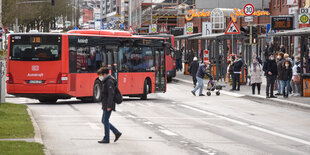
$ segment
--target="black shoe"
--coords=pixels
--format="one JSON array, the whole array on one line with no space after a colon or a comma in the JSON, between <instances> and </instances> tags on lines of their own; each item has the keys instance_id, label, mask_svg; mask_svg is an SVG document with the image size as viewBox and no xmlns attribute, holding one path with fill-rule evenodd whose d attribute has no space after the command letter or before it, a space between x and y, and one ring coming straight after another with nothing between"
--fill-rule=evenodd
<instances>
[{"instance_id":1,"label":"black shoe","mask_svg":"<svg viewBox=\"0 0 310 155\"><path fill-rule=\"evenodd\" d=\"M274 95L281 95L281 93L277 93Z\"/></svg>"},{"instance_id":2,"label":"black shoe","mask_svg":"<svg viewBox=\"0 0 310 155\"><path fill-rule=\"evenodd\" d=\"M103 139L103 140L97 142L100 143L111 143L109 141Z\"/></svg>"},{"instance_id":3,"label":"black shoe","mask_svg":"<svg viewBox=\"0 0 310 155\"><path fill-rule=\"evenodd\" d=\"M236 89L230 89L230 91L236 91Z\"/></svg>"},{"instance_id":4,"label":"black shoe","mask_svg":"<svg viewBox=\"0 0 310 155\"><path fill-rule=\"evenodd\" d=\"M206 96L203 94L199 94L199 96Z\"/></svg>"},{"instance_id":5,"label":"black shoe","mask_svg":"<svg viewBox=\"0 0 310 155\"><path fill-rule=\"evenodd\" d=\"M271 98L277 98L277 97L272 95L272 96L269 97Z\"/></svg>"},{"instance_id":6,"label":"black shoe","mask_svg":"<svg viewBox=\"0 0 310 155\"><path fill-rule=\"evenodd\" d=\"M196 96L195 92L191 91L191 93L195 96Z\"/></svg>"},{"instance_id":7,"label":"black shoe","mask_svg":"<svg viewBox=\"0 0 310 155\"><path fill-rule=\"evenodd\" d=\"M266 96L266 98L271 98L268 96Z\"/></svg>"},{"instance_id":8,"label":"black shoe","mask_svg":"<svg viewBox=\"0 0 310 155\"><path fill-rule=\"evenodd\" d=\"M119 133L115 135L115 139L114 142L115 142L119 139L122 134L120 131Z\"/></svg>"}]
</instances>

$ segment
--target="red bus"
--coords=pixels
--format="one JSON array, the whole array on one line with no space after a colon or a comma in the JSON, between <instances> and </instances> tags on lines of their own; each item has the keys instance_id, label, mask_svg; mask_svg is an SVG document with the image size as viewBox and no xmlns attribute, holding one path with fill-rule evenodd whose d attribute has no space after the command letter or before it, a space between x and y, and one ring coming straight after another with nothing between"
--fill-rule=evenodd
<instances>
[{"instance_id":1,"label":"red bus","mask_svg":"<svg viewBox=\"0 0 310 155\"><path fill-rule=\"evenodd\" d=\"M37 99L41 102L55 102L59 99L67 99L75 97L84 101L90 101L98 102L101 98L101 86L96 72L100 67L104 66L109 68L111 73L118 81L118 86L121 92L125 96L130 96L141 97L141 99L147 99L147 93L166 92L166 84L167 80L166 67L166 48L168 44L165 38L156 38L133 36L129 32L121 31L80 30L79 30L61 34L40 33L24 34L15 34L9 35L8 42L7 73L7 93L20 97L25 97Z\"/></svg>"},{"instance_id":2,"label":"red bus","mask_svg":"<svg viewBox=\"0 0 310 155\"><path fill-rule=\"evenodd\" d=\"M170 34L151 34L149 35L144 35L144 36L161 37L166 38L169 43L171 44L171 48L167 49L166 55L167 55L166 59L167 65L167 81L170 82L171 82L173 77L176 77L176 63L175 46L175 42L174 35Z\"/></svg>"}]
</instances>

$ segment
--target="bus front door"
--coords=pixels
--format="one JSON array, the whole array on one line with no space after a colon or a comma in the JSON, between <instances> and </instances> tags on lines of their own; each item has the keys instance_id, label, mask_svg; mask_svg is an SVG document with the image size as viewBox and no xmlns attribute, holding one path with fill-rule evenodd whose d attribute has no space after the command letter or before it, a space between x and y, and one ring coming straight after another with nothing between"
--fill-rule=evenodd
<instances>
[{"instance_id":1,"label":"bus front door","mask_svg":"<svg viewBox=\"0 0 310 155\"><path fill-rule=\"evenodd\" d=\"M163 48L156 48L155 51L155 92L165 92L166 86L166 78L165 57L165 52Z\"/></svg>"}]
</instances>

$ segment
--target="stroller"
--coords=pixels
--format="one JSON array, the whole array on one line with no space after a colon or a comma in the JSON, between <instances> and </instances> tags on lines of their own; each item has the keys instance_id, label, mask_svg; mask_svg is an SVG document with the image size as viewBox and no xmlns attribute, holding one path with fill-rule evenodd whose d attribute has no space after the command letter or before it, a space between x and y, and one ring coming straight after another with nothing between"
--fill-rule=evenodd
<instances>
[{"instance_id":1,"label":"stroller","mask_svg":"<svg viewBox=\"0 0 310 155\"><path fill-rule=\"evenodd\" d=\"M213 79L212 77L208 83L207 87L207 91L208 90L206 94L208 95L206 96L210 96L211 95L211 91L215 91L217 96L221 95L220 94L220 90L222 90L222 87L226 87L224 86L218 85L217 83L213 81Z\"/></svg>"}]
</instances>

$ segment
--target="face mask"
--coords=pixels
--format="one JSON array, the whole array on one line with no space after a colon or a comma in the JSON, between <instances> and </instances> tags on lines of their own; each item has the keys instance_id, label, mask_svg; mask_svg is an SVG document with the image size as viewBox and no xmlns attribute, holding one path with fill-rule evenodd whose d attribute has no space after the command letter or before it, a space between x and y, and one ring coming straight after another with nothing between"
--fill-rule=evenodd
<instances>
[{"instance_id":1,"label":"face mask","mask_svg":"<svg viewBox=\"0 0 310 155\"><path fill-rule=\"evenodd\" d=\"M103 81L104 77L103 76L99 76L99 80L102 81Z\"/></svg>"},{"instance_id":2,"label":"face mask","mask_svg":"<svg viewBox=\"0 0 310 155\"><path fill-rule=\"evenodd\" d=\"M271 57L270 60L274 60L274 57Z\"/></svg>"},{"instance_id":3,"label":"face mask","mask_svg":"<svg viewBox=\"0 0 310 155\"><path fill-rule=\"evenodd\" d=\"M289 64L285 64L286 67L289 67Z\"/></svg>"},{"instance_id":4,"label":"face mask","mask_svg":"<svg viewBox=\"0 0 310 155\"><path fill-rule=\"evenodd\" d=\"M281 59L281 57L279 56L276 57L279 59Z\"/></svg>"}]
</instances>

